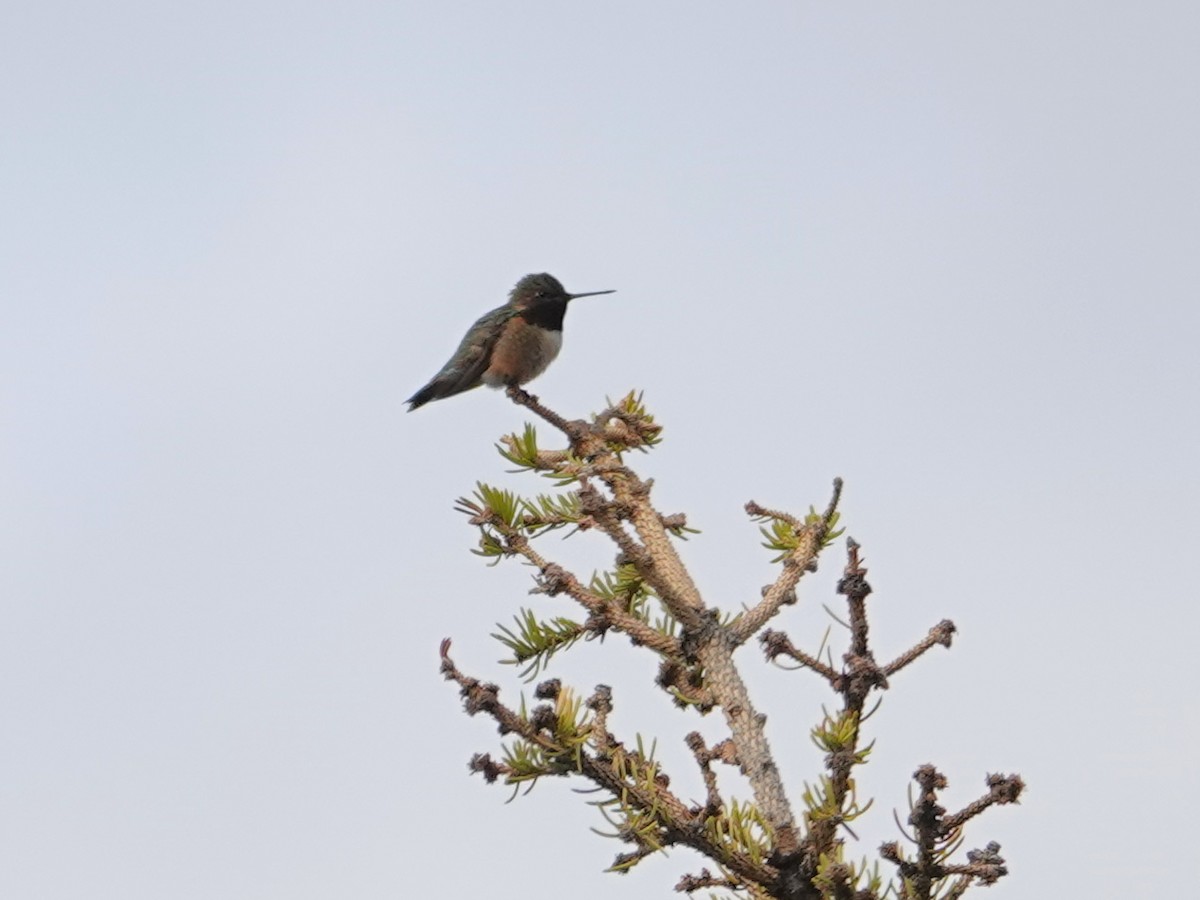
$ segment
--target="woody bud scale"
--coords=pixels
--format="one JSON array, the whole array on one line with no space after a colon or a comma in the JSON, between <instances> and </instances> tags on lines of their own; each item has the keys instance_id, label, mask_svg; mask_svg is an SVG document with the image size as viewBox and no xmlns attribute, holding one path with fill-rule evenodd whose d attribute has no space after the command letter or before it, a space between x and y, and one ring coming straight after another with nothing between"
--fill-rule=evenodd
<instances>
[{"instance_id":1,"label":"woody bud scale","mask_svg":"<svg viewBox=\"0 0 1200 900\"><path fill-rule=\"evenodd\" d=\"M563 322L569 301L582 297L614 293L610 290L573 294L568 293L557 279L546 273L525 275L513 288L506 304L487 313L473 324L450 359L430 381L407 400L410 412L429 402L458 394L485 384L496 388L523 385L540 375L556 357L561 347Z\"/></svg>"}]
</instances>

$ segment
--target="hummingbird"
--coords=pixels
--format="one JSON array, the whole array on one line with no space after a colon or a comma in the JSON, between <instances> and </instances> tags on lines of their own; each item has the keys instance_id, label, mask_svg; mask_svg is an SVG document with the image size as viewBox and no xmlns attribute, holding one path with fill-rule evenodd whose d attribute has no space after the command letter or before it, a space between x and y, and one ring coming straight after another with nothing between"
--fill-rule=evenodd
<instances>
[{"instance_id":1,"label":"hummingbird","mask_svg":"<svg viewBox=\"0 0 1200 900\"><path fill-rule=\"evenodd\" d=\"M450 359L430 381L407 400L410 412L429 402L458 394L485 384L494 388L523 385L541 374L556 357L561 347L563 321L569 301L583 297L614 293L610 290L573 294L568 293L557 279L546 273L526 275L518 281L510 293L508 302L482 316L472 325Z\"/></svg>"}]
</instances>

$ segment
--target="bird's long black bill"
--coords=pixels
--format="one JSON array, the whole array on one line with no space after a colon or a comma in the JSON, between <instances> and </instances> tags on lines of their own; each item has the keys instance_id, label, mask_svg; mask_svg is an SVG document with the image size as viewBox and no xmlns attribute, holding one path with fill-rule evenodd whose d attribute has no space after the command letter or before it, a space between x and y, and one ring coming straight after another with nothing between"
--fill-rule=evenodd
<instances>
[{"instance_id":1,"label":"bird's long black bill","mask_svg":"<svg viewBox=\"0 0 1200 900\"><path fill-rule=\"evenodd\" d=\"M610 290L605 290L601 291L570 294L568 296L571 300L589 296L593 296L606 294L610 294L616 292L615 288Z\"/></svg>"}]
</instances>

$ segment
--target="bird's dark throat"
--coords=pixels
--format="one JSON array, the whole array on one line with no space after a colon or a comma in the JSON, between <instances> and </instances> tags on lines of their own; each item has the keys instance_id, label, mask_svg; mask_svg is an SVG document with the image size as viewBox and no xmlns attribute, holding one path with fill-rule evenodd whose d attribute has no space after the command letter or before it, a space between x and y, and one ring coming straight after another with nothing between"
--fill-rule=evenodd
<instances>
[{"instance_id":1,"label":"bird's dark throat","mask_svg":"<svg viewBox=\"0 0 1200 900\"><path fill-rule=\"evenodd\" d=\"M561 331L568 301L564 299L542 301L518 314L531 325L554 331Z\"/></svg>"}]
</instances>

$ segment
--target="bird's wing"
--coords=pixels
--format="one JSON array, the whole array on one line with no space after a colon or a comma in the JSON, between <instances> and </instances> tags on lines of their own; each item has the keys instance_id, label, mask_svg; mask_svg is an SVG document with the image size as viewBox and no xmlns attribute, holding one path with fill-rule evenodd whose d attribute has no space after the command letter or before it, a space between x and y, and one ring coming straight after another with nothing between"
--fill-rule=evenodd
<instances>
[{"instance_id":1,"label":"bird's wing","mask_svg":"<svg viewBox=\"0 0 1200 900\"><path fill-rule=\"evenodd\" d=\"M500 336L500 327L517 312L511 307L506 305L492 310L479 318L466 333L455 353L433 380L447 384L452 384L460 390L466 390L477 385L488 364L492 349Z\"/></svg>"}]
</instances>

